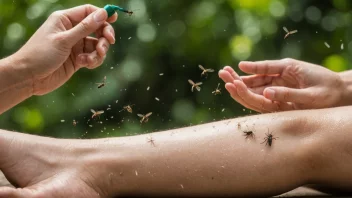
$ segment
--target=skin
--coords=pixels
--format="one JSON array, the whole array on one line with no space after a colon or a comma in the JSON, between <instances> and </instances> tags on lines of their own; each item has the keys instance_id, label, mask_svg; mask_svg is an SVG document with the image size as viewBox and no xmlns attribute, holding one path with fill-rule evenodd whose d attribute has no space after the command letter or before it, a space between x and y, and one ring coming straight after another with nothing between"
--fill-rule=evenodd
<instances>
[{"instance_id":1,"label":"skin","mask_svg":"<svg viewBox=\"0 0 352 198\"><path fill-rule=\"evenodd\" d=\"M334 107L346 105L350 105L352 96L351 89L351 82L352 72L336 73L329 70L323 67L309 63L292 59L284 59L280 60L276 60L252 62L240 62L239 69L245 73L250 74L249 76L239 76L232 67L227 66L219 71L219 77L226 83L225 87L230 94L232 98L247 108L263 113L281 111L307 109L314 109Z\"/></svg>"},{"instance_id":2,"label":"skin","mask_svg":"<svg viewBox=\"0 0 352 198\"><path fill-rule=\"evenodd\" d=\"M13 198L109 197L128 195L221 196L270 196L282 193L305 184L318 184L348 191L352 185L350 168L352 164L351 152L352 106L326 109L293 111L252 116L217 122L186 128L130 137L87 140L54 139L0 130L0 168L9 180L16 188L0 187L0 197ZM100 65L104 59L109 45L115 43L113 29L108 23L117 20L117 14L109 20L103 10L90 5L86 5L67 10L55 12L17 53L0 61L0 114L32 95L41 95L54 90L63 84L79 69L83 67L92 69ZM333 107L349 104L352 72L337 74L318 66L289 59L279 61L249 62L240 62L240 69L255 76L241 77L228 66L218 74L226 83L226 88L234 99L246 106L260 112L266 112L313 108ZM255 133L254 139L246 139L238 123L251 128ZM268 130L278 139L273 141L271 146L260 144L264 139ZM98 11L102 11L102 21L96 22L94 16ZM319 102L312 102L312 95L319 98ZM87 36L96 31L96 39ZM270 94L269 89L275 90L275 95Z\"/></svg>"}]
</instances>

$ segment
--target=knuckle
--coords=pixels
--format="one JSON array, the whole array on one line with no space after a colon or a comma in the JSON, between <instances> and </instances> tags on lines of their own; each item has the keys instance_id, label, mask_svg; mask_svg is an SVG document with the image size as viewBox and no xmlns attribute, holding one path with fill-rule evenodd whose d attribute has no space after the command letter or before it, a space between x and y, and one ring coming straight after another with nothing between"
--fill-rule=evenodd
<instances>
[{"instance_id":1,"label":"knuckle","mask_svg":"<svg viewBox=\"0 0 352 198\"><path fill-rule=\"evenodd\" d=\"M59 18L63 15L63 11L57 11L53 12L52 14L50 14L49 18L55 18L55 19Z\"/></svg>"},{"instance_id":2,"label":"knuckle","mask_svg":"<svg viewBox=\"0 0 352 198\"><path fill-rule=\"evenodd\" d=\"M269 65L267 64L265 64L263 68L263 74L267 74L269 70Z\"/></svg>"},{"instance_id":3,"label":"knuckle","mask_svg":"<svg viewBox=\"0 0 352 198\"><path fill-rule=\"evenodd\" d=\"M283 58L285 59L281 59L281 61L290 65L292 65L295 60L291 58Z\"/></svg>"},{"instance_id":4,"label":"knuckle","mask_svg":"<svg viewBox=\"0 0 352 198\"><path fill-rule=\"evenodd\" d=\"M288 88L285 88L283 89L284 93L283 91L284 95L283 93L283 98L285 101L289 100L290 96L290 93Z\"/></svg>"},{"instance_id":5,"label":"knuckle","mask_svg":"<svg viewBox=\"0 0 352 198\"><path fill-rule=\"evenodd\" d=\"M253 72L256 74L258 74L258 70L260 66L260 64L255 64L253 68ZM264 61L263 64L265 64Z\"/></svg>"},{"instance_id":6,"label":"knuckle","mask_svg":"<svg viewBox=\"0 0 352 198\"><path fill-rule=\"evenodd\" d=\"M89 8L94 7L92 4L87 3L82 6Z\"/></svg>"}]
</instances>

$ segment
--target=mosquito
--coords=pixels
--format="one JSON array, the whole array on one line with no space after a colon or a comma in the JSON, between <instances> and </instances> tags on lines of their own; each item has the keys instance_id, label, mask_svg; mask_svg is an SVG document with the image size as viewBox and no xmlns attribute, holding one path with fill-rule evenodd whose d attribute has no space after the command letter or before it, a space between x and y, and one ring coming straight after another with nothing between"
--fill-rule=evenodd
<instances>
[{"instance_id":1,"label":"mosquito","mask_svg":"<svg viewBox=\"0 0 352 198\"><path fill-rule=\"evenodd\" d=\"M245 138L245 139L252 138L253 140L254 136L254 132L252 131L243 131Z\"/></svg>"},{"instance_id":2,"label":"mosquito","mask_svg":"<svg viewBox=\"0 0 352 198\"><path fill-rule=\"evenodd\" d=\"M220 84L219 82L218 85L215 91L212 92L212 94L217 95L221 94L221 89L219 88Z\"/></svg>"},{"instance_id":3,"label":"mosquito","mask_svg":"<svg viewBox=\"0 0 352 198\"><path fill-rule=\"evenodd\" d=\"M275 140L279 137L273 137L273 134L269 132L269 131L268 129L268 133L264 134L267 136L264 138L264 140L261 144L265 143L265 145L269 145L269 148L272 144L273 140Z\"/></svg>"},{"instance_id":4,"label":"mosquito","mask_svg":"<svg viewBox=\"0 0 352 198\"><path fill-rule=\"evenodd\" d=\"M135 9L137 10L129 10L123 11L129 15L130 18L134 13L134 11L138 11L140 9Z\"/></svg>"},{"instance_id":5,"label":"mosquito","mask_svg":"<svg viewBox=\"0 0 352 198\"><path fill-rule=\"evenodd\" d=\"M155 147L155 139L154 141L153 137L148 137L147 140L147 142L151 144L151 145Z\"/></svg>"},{"instance_id":6,"label":"mosquito","mask_svg":"<svg viewBox=\"0 0 352 198\"><path fill-rule=\"evenodd\" d=\"M133 111L132 106L134 106L134 104L130 105L128 105L123 107L123 109L118 112L120 112L125 110L130 113L134 112Z\"/></svg>"},{"instance_id":7,"label":"mosquito","mask_svg":"<svg viewBox=\"0 0 352 198\"><path fill-rule=\"evenodd\" d=\"M99 117L102 113L103 115L104 111L96 111L92 109L91 110L91 111L93 114L91 118L93 119L93 118L98 116Z\"/></svg>"},{"instance_id":8,"label":"mosquito","mask_svg":"<svg viewBox=\"0 0 352 198\"><path fill-rule=\"evenodd\" d=\"M127 14L129 16L127 17L132 17L132 16L136 10L137 11L141 9L130 10L125 8L122 8L119 10Z\"/></svg>"},{"instance_id":9,"label":"mosquito","mask_svg":"<svg viewBox=\"0 0 352 198\"><path fill-rule=\"evenodd\" d=\"M99 83L95 83L99 86L97 87L100 88L104 87L107 83L106 84L106 79L107 79L105 75L103 81L104 82Z\"/></svg>"},{"instance_id":10,"label":"mosquito","mask_svg":"<svg viewBox=\"0 0 352 198\"><path fill-rule=\"evenodd\" d=\"M202 85L202 82L195 83L191 80L188 80L188 81L192 86L191 90L193 93L193 91L195 87L197 91L200 91L201 90L200 85Z\"/></svg>"},{"instance_id":11,"label":"mosquito","mask_svg":"<svg viewBox=\"0 0 352 198\"><path fill-rule=\"evenodd\" d=\"M144 123L143 122L145 123L148 122L149 118L150 115L151 117L152 113L152 112L149 113L145 115L140 114L136 114L140 117L141 117L140 123Z\"/></svg>"},{"instance_id":12,"label":"mosquito","mask_svg":"<svg viewBox=\"0 0 352 198\"><path fill-rule=\"evenodd\" d=\"M298 32L298 30L287 31L289 30L285 27L283 27L283 29L286 33L286 35L284 37L285 40L288 36Z\"/></svg>"},{"instance_id":13,"label":"mosquito","mask_svg":"<svg viewBox=\"0 0 352 198\"><path fill-rule=\"evenodd\" d=\"M199 65L199 67L202 71L201 76L205 75L205 76L209 75L207 74L215 71L212 69L206 69L201 65Z\"/></svg>"}]
</instances>

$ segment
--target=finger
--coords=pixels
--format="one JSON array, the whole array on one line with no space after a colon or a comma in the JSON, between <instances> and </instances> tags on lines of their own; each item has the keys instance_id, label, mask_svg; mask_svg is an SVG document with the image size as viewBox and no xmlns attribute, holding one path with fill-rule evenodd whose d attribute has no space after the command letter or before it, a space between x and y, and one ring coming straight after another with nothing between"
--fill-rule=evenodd
<instances>
[{"instance_id":1,"label":"finger","mask_svg":"<svg viewBox=\"0 0 352 198\"><path fill-rule=\"evenodd\" d=\"M234 79L233 77L228 71L224 70L220 70L218 74L221 79L226 83L232 83Z\"/></svg>"},{"instance_id":2,"label":"finger","mask_svg":"<svg viewBox=\"0 0 352 198\"><path fill-rule=\"evenodd\" d=\"M89 15L99 9L102 9L98 7L90 4L86 4L86 5L79 6L64 10L63 9L63 13L65 13L65 17L66 15L74 26L81 22L84 19ZM118 17L118 14L116 13L110 17L106 20L110 23L112 23L116 21Z\"/></svg>"},{"instance_id":3,"label":"finger","mask_svg":"<svg viewBox=\"0 0 352 198\"><path fill-rule=\"evenodd\" d=\"M115 42L115 32L113 27L109 24L108 25L104 27L103 32L103 36L108 40L110 44L114 44Z\"/></svg>"},{"instance_id":4,"label":"finger","mask_svg":"<svg viewBox=\"0 0 352 198\"><path fill-rule=\"evenodd\" d=\"M225 66L224 69L224 70L229 72L234 79L235 80L241 80L240 76L237 74L233 68L229 66Z\"/></svg>"},{"instance_id":5,"label":"finger","mask_svg":"<svg viewBox=\"0 0 352 198\"><path fill-rule=\"evenodd\" d=\"M294 62L294 60L290 59L284 59L280 60L275 60L259 61L255 62L243 61L239 63L239 68L244 72L250 74L281 74L287 66L289 66L293 64Z\"/></svg>"},{"instance_id":6,"label":"finger","mask_svg":"<svg viewBox=\"0 0 352 198\"><path fill-rule=\"evenodd\" d=\"M85 40L84 53L91 53L97 50L99 56L102 57L106 56L106 52L107 53L110 46L110 45L106 38L103 37L99 39L94 38L90 37L87 37Z\"/></svg>"},{"instance_id":7,"label":"finger","mask_svg":"<svg viewBox=\"0 0 352 198\"><path fill-rule=\"evenodd\" d=\"M103 37L99 39L97 45L96 44L96 49L98 53L99 56L102 57L106 56L107 53L109 48L110 44L106 38Z\"/></svg>"},{"instance_id":8,"label":"finger","mask_svg":"<svg viewBox=\"0 0 352 198\"><path fill-rule=\"evenodd\" d=\"M232 83L236 86L238 95L241 97L243 101L245 101L250 105L258 109L262 112L272 112L279 111L279 109L278 105L273 102L274 101L268 99L263 96L256 94L248 90L248 89L244 83L238 80L236 80Z\"/></svg>"},{"instance_id":9,"label":"finger","mask_svg":"<svg viewBox=\"0 0 352 198\"><path fill-rule=\"evenodd\" d=\"M271 85L267 85L265 86L256 87L252 88L248 88L250 91L256 94L263 95L264 90L268 87L271 87Z\"/></svg>"},{"instance_id":10,"label":"finger","mask_svg":"<svg viewBox=\"0 0 352 198\"><path fill-rule=\"evenodd\" d=\"M250 105L243 100L238 94L237 91L236 86L235 86L231 83L226 83L225 86L226 89L230 94L233 99L245 107L249 109L251 109L258 112L262 112L262 113L264 112L259 109L251 105Z\"/></svg>"},{"instance_id":11,"label":"finger","mask_svg":"<svg viewBox=\"0 0 352 198\"><path fill-rule=\"evenodd\" d=\"M272 81L278 76L262 75L251 75L249 76L242 76L241 78L246 85L247 87L251 87L251 88L260 86L264 86L272 83Z\"/></svg>"},{"instance_id":12,"label":"finger","mask_svg":"<svg viewBox=\"0 0 352 198\"><path fill-rule=\"evenodd\" d=\"M104 61L105 57L103 57L99 56L97 51L95 51L89 54L85 53L86 54L80 54L77 58L77 64L79 67L80 68L85 67L89 69L94 69L101 65Z\"/></svg>"},{"instance_id":13,"label":"finger","mask_svg":"<svg viewBox=\"0 0 352 198\"><path fill-rule=\"evenodd\" d=\"M65 34L65 38L69 43L76 44L79 40L84 38L88 36L92 33L99 29L104 23L107 19L107 12L103 9L97 9L96 11L92 13L71 29L62 33Z\"/></svg>"},{"instance_id":14,"label":"finger","mask_svg":"<svg viewBox=\"0 0 352 198\"><path fill-rule=\"evenodd\" d=\"M264 97L269 98L267 99L283 102L291 102L303 104L312 103L310 102L314 101L313 91L309 89L296 89L284 87L269 87L271 88L266 88L263 93Z\"/></svg>"},{"instance_id":15,"label":"finger","mask_svg":"<svg viewBox=\"0 0 352 198\"><path fill-rule=\"evenodd\" d=\"M116 22L118 18L118 13L115 12L113 16L112 14L112 16L108 18L107 22L112 23Z\"/></svg>"},{"instance_id":16,"label":"finger","mask_svg":"<svg viewBox=\"0 0 352 198\"><path fill-rule=\"evenodd\" d=\"M98 39L96 38L90 37L86 37L84 41L84 53L91 53L96 50L96 47L98 43Z\"/></svg>"},{"instance_id":17,"label":"finger","mask_svg":"<svg viewBox=\"0 0 352 198\"><path fill-rule=\"evenodd\" d=\"M29 198L33 197L33 193L29 190L18 188L19 189L8 187L1 187L0 190L0 198Z\"/></svg>"},{"instance_id":18,"label":"finger","mask_svg":"<svg viewBox=\"0 0 352 198\"><path fill-rule=\"evenodd\" d=\"M105 37L109 42L110 44L114 44L115 42L115 32L113 28L109 23L105 22L103 26L98 29L95 33L97 38Z\"/></svg>"}]
</instances>

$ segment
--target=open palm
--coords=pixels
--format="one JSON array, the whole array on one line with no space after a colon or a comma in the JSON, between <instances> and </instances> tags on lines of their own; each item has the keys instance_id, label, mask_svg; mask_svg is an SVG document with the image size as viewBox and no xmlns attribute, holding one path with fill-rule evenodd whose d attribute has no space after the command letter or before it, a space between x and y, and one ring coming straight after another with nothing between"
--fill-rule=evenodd
<instances>
[{"instance_id":1,"label":"open palm","mask_svg":"<svg viewBox=\"0 0 352 198\"><path fill-rule=\"evenodd\" d=\"M341 98L341 91L343 84L339 76L335 73L323 67L308 63L291 59L282 59L282 60L250 62L241 62L238 67L244 72L253 75L245 76L239 76L229 65L219 72L219 76L226 84L226 88L235 100L247 108L260 112L270 112L290 110L301 109L311 109L337 106Z\"/></svg>"}]
</instances>

